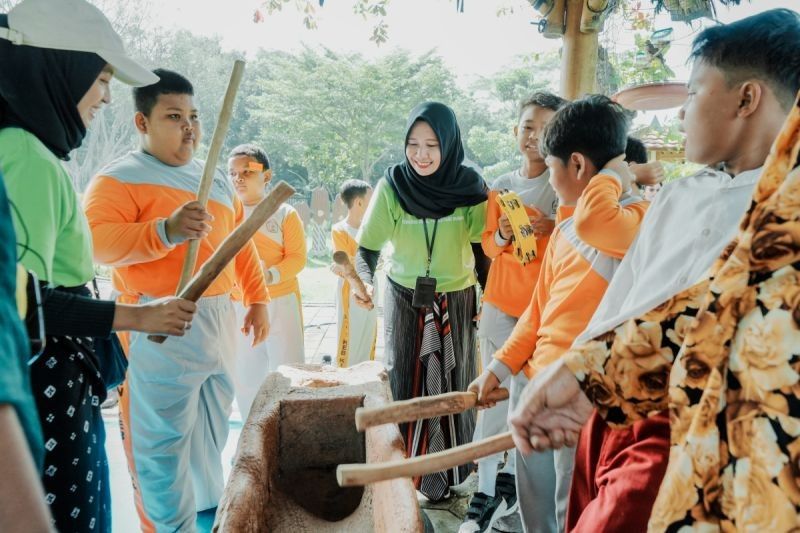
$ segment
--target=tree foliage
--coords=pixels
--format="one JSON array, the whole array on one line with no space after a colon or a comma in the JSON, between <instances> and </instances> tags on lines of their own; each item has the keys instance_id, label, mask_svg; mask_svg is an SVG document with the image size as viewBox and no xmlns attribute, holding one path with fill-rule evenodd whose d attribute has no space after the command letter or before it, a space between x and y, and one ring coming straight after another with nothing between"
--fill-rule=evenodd
<instances>
[{"instance_id":1,"label":"tree foliage","mask_svg":"<svg viewBox=\"0 0 800 533\"><path fill-rule=\"evenodd\" d=\"M248 106L253 120L261 125L260 141L272 151L280 151L288 162L308 169L310 185L324 185L333 192L344 179L355 178L373 181L387 165L401 157L407 116L412 107L425 100L436 100L451 103L461 96L453 81L453 77L440 58L429 53L414 59L404 52L396 52L377 60L369 61L356 54L341 54L328 50L319 52L306 48L297 55L268 52L259 55L257 62L266 68L259 68L254 81L259 91L250 97Z\"/></svg>"},{"instance_id":2,"label":"tree foliage","mask_svg":"<svg viewBox=\"0 0 800 533\"><path fill-rule=\"evenodd\" d=\"M183 74L193 83L195 91L194 99L200 113L203 133L198 156L204 157L214 129L234 60L242 54L223 50L219 38L197 36L185 31L170 33L158 28L145 31L135 23L136 17L132 16L123 23L115 25L134 56L141 59L149 68L167 68ZM79 191L86 187L89 181L103 166L138 146L138 135L133 124L134 109L131 88L115 81L112 87L112 102L94 120L81 147L75 151L67 165ZM246 111L240 97L235 108L230 132L226 139L223 153L238 143L251 140L257 129L245 120Z\"/></svg>"}]
</instances>

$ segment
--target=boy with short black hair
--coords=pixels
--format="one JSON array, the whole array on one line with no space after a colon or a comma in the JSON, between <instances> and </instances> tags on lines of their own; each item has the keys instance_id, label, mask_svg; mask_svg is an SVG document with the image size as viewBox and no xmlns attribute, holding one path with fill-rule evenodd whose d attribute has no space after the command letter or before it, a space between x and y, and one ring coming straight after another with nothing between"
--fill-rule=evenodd
<instances>
[{"instance_id":1,"label":"boy with short black hair","mask_svg":"<svg viewBox=\"0 0 800 533\"><path fill-rule=\"evenodd\" d=\"M625 153L625 160L630 164L634 163L637 164L643 164L648 162L648 156L646 148L642 141L634 137L628 137Z\"/></svg>"},{"instance_id":2,"label":"boy with short black hair","mask_svg":"<svg viewBox=\"0 0 800 533\"><path fill-rule=\"evenodd\" d=\"M494 359L469 389L479 393L481 400L512 374L531 377L566 350L589 321L621 258L633 240L648 204L628 193L633 179L624 161L630 117L628 112L605 97L594 95L565 105L554 116L545 129L540 146L550 174L550 181L559 198L557 225L543 254L541 269L530 303L507 340L494 354ZM569 449L527 456L517 455L517 483L521 514L525 531L560 531L564 529L567 498L572 472L574 449ZM546 504L548 512L531 512Z\"/></svg>"},{"instance_id":3,"label":"boy with short black hair","mask_svg":"<svg viewBox=\"0 0 800 533\"><path fill-rule=\"evenodd\" d=\"M640 190L640 196L646 200L651 201L660 188L665 175L663 166L660 161L649 161L649 159L646 147L639 139L632 137L628 137L625 155L625 160L636 177L637 183L641 185Z\"/></svg>"},{"instance_id":4,"label":"boy with short black hair","mask_svg":"<svg viewBox=\"0 0 800 533\"><path fill-rule=\"evenodd\" d=\"M548 181L549 173L543 157L539 151L539 140L544 127L566 101L551 93L537 91L520 104L517 123L513 131L522 160L519 168L496 179L492 185L487 206L486 224L482 237L482 246L486 256L492 260L484 293L478 337L483 369L490 363L492 354L503 345L529 301L539 274L541 259L553 228L558 202L555 192ZM513 514L518 507L515 482L516 454L511 450L502 469L497 472L504 454L498 454L478 460L478 491L472 496L466 517L458 532L465 533L489 531L497 520ZM510 221L497 202L498 195L510 190L518 195L532 223L539 256L523 265L514 254L513 232ZM474 439L488 438L505 430L509 401L479 413ZM505 382L515 394L525 383L515 383ZM547 513L547 503L539 502L535 513Z\"/></svg>"},{"instance_id":5,"label":"boy with short black hair","mask_svg":"<svg viewBox=\"0 0 800 533\"><path fill-rule=\"evenodd\" d=\"M336 364L340 367L347 367L365 361L374 360L377 331L377 307L366 309L356 304L348 282L340 278L338 283L336 299L338 327ZM341 184L339 193L348 210L347 218L333 225L332 230L333 251L345 251L353 262L358 247L357 235L372 194L372 188L367 182L356 179L350 179Z\"/></svg>"},{"instance_id":6,"label":"boy with short black hair","mask_svg":"<svg viewBox=\"0 0 800 533\"><path fill-rule=\"evenodd\" d=\"M229 295L235 283L241 287L248 310L242 330L255 330L255 344L263 341L269 330L266 303L270 300L254 243L250 241L223 271L197 303L195 319L185 337L156 344L141 334L131 335L128 376L120 403L123 439L135 488L140 492L136 502L144 530L193 530L197 512L216 507L223 488L221 453L228 435L228 420L234 392L233 369L238 325ZM229 181L220 173L214 176L207 208L195 200L204 165L193 157L202 133L190 81L174 72L158 68L159 83L134 90L136 113L134 119L142 147L105 167L89 186L84 201L94 242L95 260L114 267L114 283L122 301L145 301L175 293L187 248L180 243L201 238L197 263L200 267L244 218L244 210Z\"/></svg>"}]
</instances>

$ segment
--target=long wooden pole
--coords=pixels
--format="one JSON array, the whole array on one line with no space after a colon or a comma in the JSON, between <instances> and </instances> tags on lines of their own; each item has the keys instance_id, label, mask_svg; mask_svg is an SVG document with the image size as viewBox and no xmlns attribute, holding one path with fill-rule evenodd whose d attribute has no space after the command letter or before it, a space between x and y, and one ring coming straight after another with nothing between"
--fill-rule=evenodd
<instances>
[{"instance_id":1,"label":"long wooden pole","mask_svg":"<svg viewBox=\"0 0 800 533\"><path fill-rule=\"evenodd\" d=\"M284 182L280 182L273 189L254 209L248 218L230 234L226 238L212 255L202 266L191 280L180 292L177 296L192 301L197 301L214 281L229 263L247 243L263 224L277 211L281 204L290 198L296 192L291 186ZM147 338L154 342L163 343L167 336L151 335Z\"/></svg>"},{"instance_id":2,"label":"long wooden pole","mask_svg":"<svg viewBox=\"0 0 800 533\"><path fill-rule=\"evenodd\" d=\"M457 466L470 463L478 459L508 450L514 447L513 440L509 431L480 441L459 446L444 451L412 458L381 463L369 464L346 464L337 466L337 481L341 487L359 486L401 477L416 477L447 470Z\"/></svg>"},{"instance_id":3,"label":"long wooden pole","mask_svg":"<svg viewBox=\"0 0 800 533\"><path fill-rule=\"evenodd\" d=\"M207 204L216 167L229 126L238 89L244 72L245 61L236 59L212 138L199 187L197 197L197 201L205 208ZM200 239L194 239L189 241L180 279L178 284L177 293L181 291L192 276L196 265Z\"/></svg>"},{"instance_id":4,"label":"long wooden pole","mask_svg":"<svg viewBox=\"0 0 800 533\"><path fill-rule=\"evenodd\" d=\"M357 430L361 431L374 426L391 423L400 423L460 413L477 405L477 394L470 392L452 392L434 396L415 398L408 400L393 402L383 406L370 408L362 407L355 410L355 421ZM509 395L508 389L500 388L492 392L489 396L491 401L498 402L508 399Z\"/></svg>"},{"instance_id":5,"label":"long wooden pole","mask_svg":"<svg viewBox=\"0 0 800 533\"><path fill-rule=\"evenodd\" d=\"M596 78L598 51L598 32L594 31L586 33L580 31L584 0L566 0L565 32L563 39L560 91L562 97L571 100L596 91Z\"/></svg>"}]
</instances>

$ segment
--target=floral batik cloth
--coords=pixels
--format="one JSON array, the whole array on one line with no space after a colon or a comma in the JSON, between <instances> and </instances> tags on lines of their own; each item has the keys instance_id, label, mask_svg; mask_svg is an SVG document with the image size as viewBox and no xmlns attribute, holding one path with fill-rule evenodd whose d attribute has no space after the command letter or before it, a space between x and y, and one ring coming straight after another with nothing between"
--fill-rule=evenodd
<instances>
[{"instance_id":1,"label":"floral batik cloth","mask_svg":"<svg viewBox=\"0 0 800 533\"><path fill-rule=\"evenodd\" d=\"M711 268L709 279L679 294L649 312L569 351L564 360L600 413L611 426L625 426L670 407L671 443L669 464L650 518L649 531L730 531L779 532L800 529L800 168L794 169L800 149L800 104L798 100L773 146L737 236Z\"/></svg>"}]
</instances>

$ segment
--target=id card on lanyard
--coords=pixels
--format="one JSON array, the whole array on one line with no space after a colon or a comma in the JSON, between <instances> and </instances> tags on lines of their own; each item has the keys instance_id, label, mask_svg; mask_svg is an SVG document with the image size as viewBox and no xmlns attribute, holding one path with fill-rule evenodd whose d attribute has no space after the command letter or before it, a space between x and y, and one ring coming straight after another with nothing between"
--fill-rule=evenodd
<instances>
[{"instance_id":1,"label":"id card on lanyard","mask_svg":"<svg viewBox=\"0 0 800 533\"><path fill-rule=\"evenodd\" d=\"M439 220L435 220L432 235L429 240L427 219L422 218L426 242L427 258L425 275L417 277L415 288L412 300L412 307L417 308L429 308L433 306L437 283L436 279L430 276L430 270L432 258L432 254Z\"/></svg>"}]
</instances>

